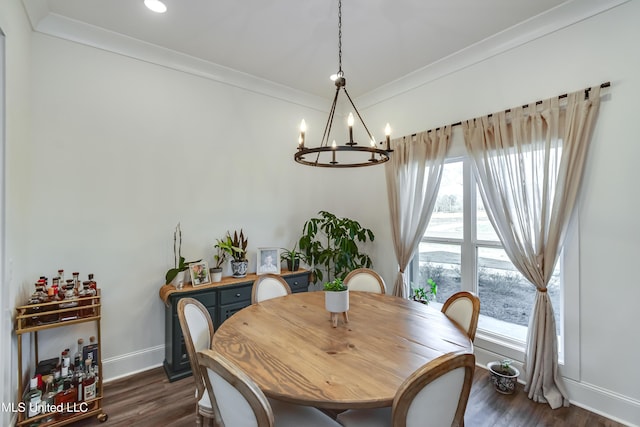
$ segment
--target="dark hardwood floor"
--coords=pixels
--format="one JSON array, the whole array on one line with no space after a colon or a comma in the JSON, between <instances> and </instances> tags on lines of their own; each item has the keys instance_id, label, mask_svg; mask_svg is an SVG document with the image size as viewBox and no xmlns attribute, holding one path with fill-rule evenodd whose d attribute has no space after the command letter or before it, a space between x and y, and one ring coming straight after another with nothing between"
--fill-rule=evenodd
<instances>
[{"instance_id":1,"label":"dark hardwood floor","mask_svg":"<svg viewBox=\"0 0 640 427\"><path fill-rule=\"evenodd\" d=\"M105 384L104 412L109 416L105 424L100 423L95 417L79 421L75 426L131 426L142 427L173 426L193 426L195 422L195 387L192 377L169 383L162 368L156 368L151 370ZM465 416L465 426L470 427L483 427L506 426L511 427L528 426L617 427L623 425L575 406L553 410L546 404L535 403L528 399L520 384L514 395L503 395L496 392L490 383L486 369L476 368L474 382Z\"/></svg>"}]
</instances>

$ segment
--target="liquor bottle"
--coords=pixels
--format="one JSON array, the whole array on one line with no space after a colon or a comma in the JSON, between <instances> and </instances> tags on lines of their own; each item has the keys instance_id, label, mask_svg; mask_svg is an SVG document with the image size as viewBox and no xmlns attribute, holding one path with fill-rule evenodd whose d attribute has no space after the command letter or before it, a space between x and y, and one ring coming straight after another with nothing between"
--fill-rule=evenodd
<instances>
[{"instance_id":1,"label":"liquor bottle","mask_svg":"<svg viewBox=\"0 0 640 427\"><path fill-rule=\"evenodd\" d=\"M61 372L61 380L64 384L65 381L71 381L72 377L69 371L69 367L63 366L62 365Z\"/></svg>"},{"instance_id":2,"label":"liquor bottle","mask_svg":"<svg viewBox=\"0 0 640 427\"><path fill-rule=\"evenodd\" d=\"M63 380L61 376L61 371L57 368L54 372L53 388L56 393L57 393L63 390Z\"/></svg>"},{"instance_id":3,"label":"liquor bottle","mask_svg":"<svg viewBox=\"0 0 640 427\"><path fill-rule=\"evenodd\" d=\"M89 344L84 346L83 351L83 360L90 359L93 366L97 366L98 359L98 344L95 336L91 336L89 340L91 340Z\"/></svg>"},{"instance_id":4,"label":"liquor bottle","mask_svg":"<svg viewBox=\"0 0 640 427\"><path fill-rule=\"evenodd\" d=\"M62 412L58 412L56 416L59 419L64 417L65 413L64 409L76 402L77 396L76 390L71 385L71 380L65 379L63 386L63 390L57 393L54 398L56 406L60 405L63 410Z\"/></svg>"},{"instance_id":5,"label":"liquor bottle","mask_svg":"<svg viewBox=\"0 0 640 427\"><path fill-rule=\"evenodd\" d=\"M100 384L100 364L98 364L98 342L94 336L90 336L89 340L91 347L91 366L93 369L93 373L96 378L96 393L98 392Z\"/></svg>"},{"instance_id":6,"label":"liquor bottle","mask_svg":"<svg viewBox=\"0 0 640 427\"><path fill-rule=\"evenodd\" d=\"M61 363L63 368L70 368L70 358L69 351L71 351L67 348L68 349L63 350L61 354ZM63 377L66 375L62 374Z\"/></svg>"},{"instance_id":7,"label":"liquor bottle","mask_svg":"<svg viewBox=\"0 0 640 427\"><path fill-rule=\"evenodd\" d=\"M25 408L26 416L29 418L33 417L39 414L40 410L42 392L37 388L38 382L37 378L35 377L30 380L30 388L24 393L23 397L23 401L25 404Z\"/></svg>"},{"instance_id":8,"label":"liquor bottle","mask_svg":"<svg viewBox=\"0 0 640 427\"><path fill-rule=\"evenodd\" d=\"M96 390L97 380L94 371L92 367L92 361L89 359L85 359L85 373L83 385L84 395L84 401L87 401L96 397L97 388Z\"/></svg>"},{"instance_id":9,"label":"liquor bottle","mask_svg":"<svg viewBox=\"0 0 640 427\"><path fill-rule=\"evenodd\" d=\"M50 407L55 404L55 396L56 394L54 382L54 377L49 376L46 381L45 391L42 397L42 401L45 406L45 409Z\"/></svg>"},{"instance_id":10,"label":"liquor bottle","mask_svg":"<svg viewBox=\"0 0 640 427\"><path fill-rule=\"evenodd\" d=\"M97 284L95 280L94 279L94 274L90 273L89 275L88 273L88 279L90 283L90 287L95 290L97 289Z\"/></svg>"},{"instance_id":11,"label":"liquor bottle","mask_svg":"<svg viewBox=\"0 0 640 427\"><path fill-rule=\"evenodd\" d=\"M77 341L77 350L74 356L74 368L81 367L82 369L83 365L83 359L84 361L82 354L84 340L80 337Z\"/></svg>"},{"instance_id":12,"label":"liquor bottle","mask_svg":"<svg viewBox=\"0 0 640 427\"><path fill-rule=\"evenodd\" d=\"M84 397L83 386L84 379L84 375L83 368L81 363L79 363L76 368L74 372L73 377L72 384L76 391L76 402L82 402Z\"/></svg>"},{"instance_id":13,"label":"liquor bottle","mask_svg":"<svg viewBox=\"0 0 640 427\"><path fill-rule=\"evenodd\" d=\"M76 289L76 293L80 288L81 282L80 283L79 274L81 273L77 272L73 272L72 274L74 287Z\"/></svg>"},{"instance_id":14,"label":"liquor bottle","mask_svg":"<svg viewBox=\"0 0 640 427\"><path fill-rule=\"evenodd\" d=\"M51 302L56 300L57 292L57 286L53 286L53 285L47 288L47 292L48 300Z\"/></svg>"},{"instance_id":15,"label":"liquor bottle","mask_svg":"<svg viewBox=\"0 0 640 427\"><path fill-rule=\"evenodd\" d=\"M54 389L55 387L52 376L48 376L46 383L45 393L42 396L42 413L51 413L40 422L45 423L54 421L54 415L52 411L55 409L55 396L57 393Z\"/></svg>"}]
</instances>

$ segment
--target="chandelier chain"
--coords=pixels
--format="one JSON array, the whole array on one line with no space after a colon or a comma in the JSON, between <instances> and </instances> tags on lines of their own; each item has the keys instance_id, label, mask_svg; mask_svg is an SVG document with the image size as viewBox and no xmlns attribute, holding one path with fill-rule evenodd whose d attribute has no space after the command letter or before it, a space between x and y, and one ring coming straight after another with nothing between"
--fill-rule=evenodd
<instances>
[{"instance_id":1,"label":"chandelier chain","mask_svg":"<svg viewBox=\"0 0 640 427\"><path fill-rule=\"evenodd\" d=\"M338 5L338 47L339 71L338 69L340 76L342 73L342 2L343 1L339 0Z\"/></svg>"}]
</instances>

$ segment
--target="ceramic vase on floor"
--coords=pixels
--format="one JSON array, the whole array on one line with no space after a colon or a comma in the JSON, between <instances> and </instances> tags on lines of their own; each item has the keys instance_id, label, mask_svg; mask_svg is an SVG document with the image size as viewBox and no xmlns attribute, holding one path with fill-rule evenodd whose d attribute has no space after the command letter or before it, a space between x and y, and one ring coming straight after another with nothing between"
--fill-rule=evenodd
<instances>
[{"instance_id":1,"label":"ceramic vase on floor","mask_svg":"<svg viewBox=\"0 0 640 427\"><path fill-rule=\"evenodd\" d=\"M497 392L504 394L510 394L514 393L516 387L517 379L519 375L519 370L512 366L503 367L503 363L496 361L487 364L487 368L489 369L491 382L492 382Z\"/></svg>"}]
</instances>

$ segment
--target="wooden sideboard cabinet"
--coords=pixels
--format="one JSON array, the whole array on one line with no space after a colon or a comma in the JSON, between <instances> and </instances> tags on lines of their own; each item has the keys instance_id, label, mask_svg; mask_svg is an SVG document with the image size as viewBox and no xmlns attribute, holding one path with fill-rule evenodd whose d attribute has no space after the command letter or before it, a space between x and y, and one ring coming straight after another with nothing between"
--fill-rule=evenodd
<instances>
[{"instance_id":1,"label":"wooden sideboard cabinet","mask_svg":"<svg viewBox=\"0 0 640 427\"><path fill-rule=\"evenodd\" d=\"M191 375L191 369L190 364L177 314L177 308L178 302L181 298L190 297L199 301L207 308L216 329L229 317L251 303L251 295L253 282L258 276L254 274L249 274L244 278L224 277L221 282L194 287L189 284L179 291L173 285L166 285L161 288L160 295L165 304L165 359L163 365L169 381L174 381ZM309 284L309 270L301 270L290 272L285 270L280 274L288 283L293 293L307 292Z\"/></svg>"}]
</instances>

